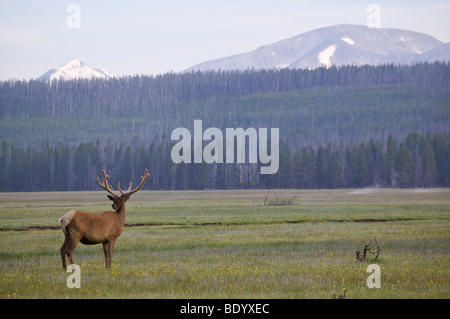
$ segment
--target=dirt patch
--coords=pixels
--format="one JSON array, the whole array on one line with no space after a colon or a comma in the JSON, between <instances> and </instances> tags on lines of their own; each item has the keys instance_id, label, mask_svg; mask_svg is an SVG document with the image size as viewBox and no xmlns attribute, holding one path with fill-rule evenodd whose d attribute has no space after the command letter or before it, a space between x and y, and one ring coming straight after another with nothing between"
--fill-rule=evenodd
<instances>
[{"instance_id":1,"label":"dirt patch","mask_svg":"<svg viewBox=\"0 0 450 319\"><path fill-rule=\"evenodd\" d=\"M396 222L416 220L423 220L418 218L399 218L397 219L366 219L344 220L297 220L279 221L275 221L268 224L288 223L286 224L313 223L327 222L342 223L353 223L371 223L392 222ZM233 223L211 222L206 222L204 223L185 224L179 223L142 223L126 224L125 227L132 227L155 226L230 226L249 225L253 223ZM52 230L57 230L62 228L59 226L30 226L25 228L0 228L0 232L11 231L29 231Z\"/></svg>"},{"instance_id":2,"label":"dirt patch","mask_svg":"<svg viewBox=\"0 0 450 319\"><path fill-rule=\"evenodd\" d=\"M61 227L59 226L28 226L30 227L22 228L0 228L0 231L29 231L46 230L54 230L61 229Z\"/></svg>"},{"instance_id":3,"label":"dirt patch","mask_svg":"<svg viewBox=\"0 0 450 319\"><path fill-rule=\"evenodd\" d=\"M419 220L421 219L404 218L401 218L397 219L358 219L353 221L353 222L362 223L382 222L390 222L407 221L415 220Z\"/></svg>"}]
</instances>

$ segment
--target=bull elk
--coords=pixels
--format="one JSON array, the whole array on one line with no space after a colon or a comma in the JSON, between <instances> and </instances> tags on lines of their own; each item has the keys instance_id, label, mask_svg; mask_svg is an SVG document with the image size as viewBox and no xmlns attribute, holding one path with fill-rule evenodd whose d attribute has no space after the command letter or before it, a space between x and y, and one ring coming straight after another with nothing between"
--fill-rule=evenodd
<instances>
[{"instance_id":1,"label":"bull elk","mask_svg":"<svg viewBox=\"0 0 450 319\"><path fill-rule=\"evenodd\" d=\"M141 189L150 175L146 169L139 186L131 191L132 183L130 182L128 190L125 192L121 190L119 182L118 188L122 196L118 195L108 183L109 174L107 176L105 170L102 170L104 181L102 184L97 176L98 185L112 195L106 195L113 203L112 207L115 211L109 211L99 214L85 212L74 210L68 212L59 219L65 238L64 242L60 250L63 268L66 269L66 256L68 257L70 264L73 264L72 254L79 241L86 245L102 244L105 257L105 268L111 268L111 262L115 242L121 234L125 223L125 202L135 193Z\"/></svg>"}]
</instances>

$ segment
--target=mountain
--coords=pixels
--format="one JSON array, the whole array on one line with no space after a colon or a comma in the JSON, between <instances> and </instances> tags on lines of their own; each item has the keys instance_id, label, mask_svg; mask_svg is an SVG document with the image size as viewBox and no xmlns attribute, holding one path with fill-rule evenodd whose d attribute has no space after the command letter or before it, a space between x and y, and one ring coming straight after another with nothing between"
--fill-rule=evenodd
<instances>
[{"instance_id":1,"label":"mountain","mask_svg":"<svg viewBox=\"0 0 450 319\"><path fill-rule=\"evenodd\" d=\"M68 62L59 68L50 70L40 76L37 80L42 81L64 80L85 79L108 79L116 76L105 70L101 69L93 69L88 66L78 59L76 59Z\"/></svg>"},{"instance_id":2,"label":"mountain","mask_svg":"<svg viewBox=\"0 0 450 319\"><path fill-rule=\"evenodd\" d=\"M444 44L432 36L417 32L397 29L379 28L369 28L365 26L343 24L318 29L267 45L250 52L208 61L191 67L185 71L267 69L280 68L315 68L323 66L362 65L375 65L391 63L398 64L408 64L415 61L427 61L432 62L443 57L449 60L448 44ZM436 50L435 54L425 55L431 50ZM445 46L442 50L438 48Z\"/></svg>"},{"instance_id":3,"label":"mountain","mask_svg":"<svg viewBox=\"0 0 450 319\"><path fill-rule=\"evenodd\" d=\"M430 62L435 61L450 61L450 43L446 43L433 49L429 50L417 57L417 61L422 62L426 61Z\"/></svg>"}]
</instances>

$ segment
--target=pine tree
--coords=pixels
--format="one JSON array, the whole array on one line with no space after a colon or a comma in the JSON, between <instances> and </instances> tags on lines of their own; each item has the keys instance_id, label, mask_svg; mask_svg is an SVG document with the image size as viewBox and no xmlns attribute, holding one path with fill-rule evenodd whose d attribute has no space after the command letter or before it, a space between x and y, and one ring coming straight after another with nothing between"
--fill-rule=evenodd
<instances>
[{"instance_id":1,"label":"pine tree","mask_svg":"<svg viewBox=\"0 0 450 319\"><path fill-rule=\"evenodd\" d=\"M365 187L369 185L369 179L370 181L366 146L364 142L360 146L355 149L354 154L354 163L355 167L354 172L354 187Z\"/></svg>"},{"instance_id":2,"label":"pine tree","mask_svg":"<svg viewBox=\"0 0 450 319\"><path fill-rule=\"evenodd\" d=\"M391 134L389 134L386 144L386 153L384 157L383 170L383 178L387 186L395 187L396 185L395 165L395 161L397 156L397 142Z\"/></svg>"},{"instance_id":3,"label":"pine tree","mask_svg":"<svg viewBox=\"0 0 450 319\"><path fill-rule=\"evenodd\" d=\"M2 141L0 159L0 176L1 174L0 183L0 190L1 192L5 192L10 191L10 175L8 167L9 167L9 147L7 142L4 138Z\"/></svg>"},{"instance_id":4,"label":"pine tree","mask_svg":"<svg viewBox=\"0 0 450 319\"><path fill-rule=\"evenodd\" d=\"M422 153L422 165L423 177L421 182L421 186L426 187L430 187L435 185L437 173L436 163L435 161L433 149L429 141L427 139L424 143Z\"/></svg>"},{"instance_id":5,"label":"pine tree","mask_svg":"<svg viewBox=\"0 0 450 319\"><path fill-rule=\"evenodd\" d=\"M445 186L449 186L450 182L450 139L448 135L445 135L437 133L433 135L432 143L436 165L437 173L436 184L442 187Z\"/></svg>"},{"instance_id":6,"label":"pine tree","mask_svg":"<svg viewBox=\"0 0 450 319\"><path fill-rule=\"evenodd\" d=\"M326 188L327 182L327 151L323 146L319 146L318 150L317 151L316 161L315 178L319 188Z\"/></svg>"},{"instance_id":7,"label":"pine tree","mask_svg":"<svg viewBox=\"0 0 450 319\"><path fill-rule=\"evenodd\" d=\"M338 153L335 149L334 151L330 151L331 153L329 160L328 169L328 174L327 172L328 179L327 188L333 188L340 187L341 185L341 175L340 168L339 155Z\"/></svg>"},{"instance_id":8,"label":"pine tree","mask_svg":"<svg viewBox=\"0 0 450 319\"><path fill-rule=\"evenodd\" d=\"M403 144L401 144L398 152L396 157L395 166L395 171L397 176L398 182L398 186L403 188L408 187L412 187L414 183L415 175L413 160L413 158L408 148Z\"/></svg>"}]
</instances>

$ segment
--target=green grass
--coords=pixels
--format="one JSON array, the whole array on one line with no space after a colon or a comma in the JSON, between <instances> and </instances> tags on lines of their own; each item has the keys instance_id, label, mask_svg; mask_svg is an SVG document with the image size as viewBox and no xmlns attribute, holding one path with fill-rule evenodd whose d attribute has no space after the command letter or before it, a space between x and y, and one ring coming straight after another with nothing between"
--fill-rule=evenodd
<instances>
[{"instance_id":1,"label":"green grass","mask_svg":"<svg viewBox=\"0 0 450 319\"><path fill-rule=\"evenodd\" d=\"M0 193L0 298L331 298L333 293L340 296L346 288L346 298L450 298L449 283L450 189L416 190L375 189L371 190L272 190L285 198L296 197L294 206L262 206L267 191L258 190L232 191L138 192L127 204L127 226L115 246L112 269L105 271L102 245L86 246L79 244L74 253L74 260L81 268L81 289L70 289L65 285L68 274L62 269L59 252L64 237L60 229L43 229L58 226L58 219L67 211L73 209L95 212L110 210L110 204L103 192ZM379 260L358 261L355 257L355 250L362 250L366 242L375 236L383 246ZM370 289L366 287L367 267L371 263L377 263L381 269L381 289ZM27 230L30 226L42 229Z\"/></svg>"}]
</instances>

